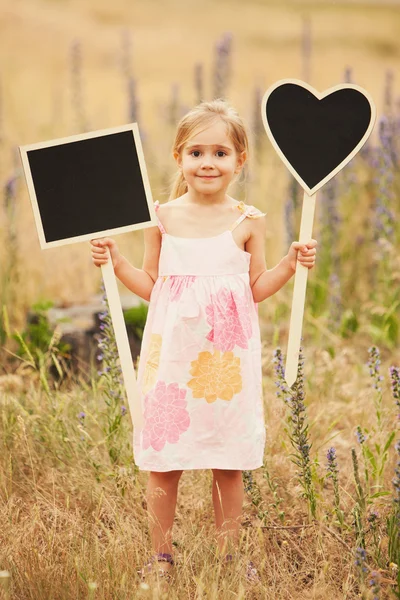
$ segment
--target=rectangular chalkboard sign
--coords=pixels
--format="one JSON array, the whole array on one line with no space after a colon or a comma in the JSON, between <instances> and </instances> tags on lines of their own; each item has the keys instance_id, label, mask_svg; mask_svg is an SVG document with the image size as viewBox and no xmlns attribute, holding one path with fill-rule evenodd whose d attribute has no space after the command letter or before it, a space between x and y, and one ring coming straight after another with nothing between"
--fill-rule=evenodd
<instances>
[{"instance_id":1,"label":"rectangular chalkboard sign","mask_svg":"<svg viewBox=\"0 0 400 600\"><path fill-rule=\"evenodd\" d=\"M137 124L132 123L125 125L19 147L41 247L43 249L155 226L157 222Z\"/></svg>"}]
</instances>

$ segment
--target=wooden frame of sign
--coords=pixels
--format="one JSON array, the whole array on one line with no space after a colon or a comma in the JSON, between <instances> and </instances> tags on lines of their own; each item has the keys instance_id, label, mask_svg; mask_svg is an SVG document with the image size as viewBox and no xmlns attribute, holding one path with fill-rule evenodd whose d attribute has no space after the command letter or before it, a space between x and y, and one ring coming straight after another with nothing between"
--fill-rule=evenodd
<instances>
[{"instance_id":1,"label":"wooden frame of sign","mask_svg":"<svg viewBox=\"0 0 400 600\"><path fill-rule=\"evenodd\" d=\"M369 93L361 87L353 84L341 84L334 86L320 93L304 81L289 78L279 80L269 87L263 97L261 105L261 116L267 134L275 150L288 169L302 187L304 191L299 240L302 244L311 240L315 208L316 192L339 172L358 152L371 134L376 118L376 108L373 100ZM285 379L290 388L296 380L304 309L308 268L298 262L296 266L285 373ZM312 117L312 110L320 106L315 100L322 101L328 97L332 102L332 121L329 121L330 112L325 108L325 121L321 113L319 119L304 119L304 115ZM351 119L358 102L361 114L356 117L353 130L347 131L345 127L352 123ZM275 91L279 93L274 98L274 109L269 111L268 103ZM279 126L271 127L268 119L268 115ZM315 138L316 132L322 137L323 144ZM296 104L296 98L300 106L303 101L303 114ZM327 157L323 154L332 151L332 157ZM290 114L291 102L294 110ZM310 160L314 153L314 160Z\"/></svg>"},{"instance_id":2,"label":"wooden frame of sign","mask_svg":"<svg viewBox=\"0 0 400 600\"><path fill-rule=\"evenodd\" d=\"M41 248L46 249L156 226L157 221L138 128L136 122L124 125L46 141L19 147L22 162ZM116 279L108 250L109 261L101 269L112 321L127 396L132 420L135 427L142 428L143 420L139 394Z\"/></svg>"}]
</instances>

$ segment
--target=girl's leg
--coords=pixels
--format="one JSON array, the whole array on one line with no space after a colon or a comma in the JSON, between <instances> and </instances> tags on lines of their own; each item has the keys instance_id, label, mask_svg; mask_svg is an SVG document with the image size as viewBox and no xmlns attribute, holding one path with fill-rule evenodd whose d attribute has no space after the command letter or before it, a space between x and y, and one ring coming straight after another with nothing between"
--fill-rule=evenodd
<instances>
[{"instance_id":1,"label":"girl's leg","mask_svg":"<svg viewBox=\"0 0 400 600\"><path fill-rule=\"evenodd\" d=\"M178 486L179 480L183 470L166 472L150 472L148 481L146 494L147 506L149 517L149 529L154 553L166 553L173 554L172 547L172 528L175 514ZM168 570L171 566L170 563L162 562L162 567Z\"/></svg>"},{"instance_id":2,"label":"girl's leg","mask_svg":"<svg viewBox=\"0 0 400 600\"><path fill-rule=\"evenodd\" d=\"M238 547L240 523L244 498L244 488L242 475L242 471L238 470L226 470L212 469L213 473L213 481L212 494L214 507L218 546L221 555L226 552L234 553Z\"/></svg>"}]
</instances>

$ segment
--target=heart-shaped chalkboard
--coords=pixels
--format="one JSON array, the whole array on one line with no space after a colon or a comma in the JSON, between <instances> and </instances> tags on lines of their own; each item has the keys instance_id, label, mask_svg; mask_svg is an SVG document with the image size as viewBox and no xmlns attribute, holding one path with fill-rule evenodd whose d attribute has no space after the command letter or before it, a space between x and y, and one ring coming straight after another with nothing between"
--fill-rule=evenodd
<instances>
[{"instance_id":1,"label":"heart-shaped chalkboard","mask_svg":"<svg viewBox=\"0 0 400 600\"><path fill-rule=\"evenodd\" d=\"M374 125L376 114L375 105L368 93L361 87L351 84L338 85L321 93L302 81L291 79L285 79L277 82L268 89L263 98L262 105L262 118L267 133L278 154L308 195L312 195L349 162L361 148L368 138Z\"/></svg>"}]
</instances>

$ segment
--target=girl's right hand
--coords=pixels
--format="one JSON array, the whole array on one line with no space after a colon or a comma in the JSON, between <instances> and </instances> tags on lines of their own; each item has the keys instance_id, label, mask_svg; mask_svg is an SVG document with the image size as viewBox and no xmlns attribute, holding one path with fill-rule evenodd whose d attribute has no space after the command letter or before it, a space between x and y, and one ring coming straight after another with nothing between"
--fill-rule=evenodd
<instances>
[{"instance_id":1,"label":"girl's right hand","mask_svg":"<svg viewBox=\"0 0 400 600\"><path fill-rule=\"evenodd\" d=\"M97 239L90 240L91 246L92 262L98 267L107 263L108 261L107 251L106 247L108 246L110 252L113 268L115 269L120 260L122 255L120 253L118 247L116 243L113 239L109 238L101 238Z\"/></svg>"}]
</instances>

